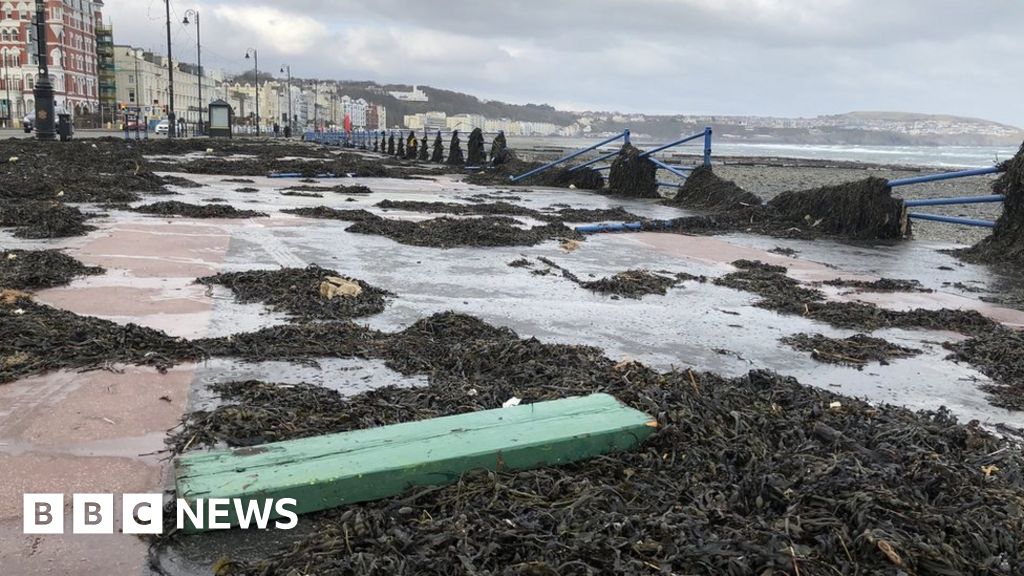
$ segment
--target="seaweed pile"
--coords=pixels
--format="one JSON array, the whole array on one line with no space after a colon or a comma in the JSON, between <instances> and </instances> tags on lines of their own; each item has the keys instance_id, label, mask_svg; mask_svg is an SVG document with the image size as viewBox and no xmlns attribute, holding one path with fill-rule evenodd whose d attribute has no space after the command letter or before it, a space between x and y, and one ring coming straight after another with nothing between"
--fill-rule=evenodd
<instances>
[{"instance_id":1,"label":"seaweed pile","mask_svg":"<svg viewBox=\"0 0 1024 576\"><path fill-rule=\"evenodd\" d=\"M452 132L446 164L453 166L462 166L465 162L457 129Z\"/></svg>"},{"instance_id":2,"label":"seaweed pile","mask_svg":"<svg viewBox=\"0 0 1024 576\"><path fill-rule=\"evenodd\" d=\"M172 175L166 175L161 178L161 182L166 185L172 185L184 188L191 189L202 188L204 185L189 179Z\"/></svg>"},{"instance_id":3,"label":"seaweed pile","mask_svg":"<svg viewBox=\"0 0 1024 576\"><path fill-rule=\"evenodd\" d=\"M323 186L305 184L301 184L283 188L282 190L288 191L309 192L330 192L349 195L367 195L372 193L371 189L364 185L345 185Z\"/></svg>"},{"instance_id":4,"label":"seaweed pile","mask_svg":"<svg viewBox=\"0 0 1024 576\"><path fill-rule=\"evenodd\" d=\"M409 136L406 140L406 160L416 160L416 157L419 156L420 150L420 140L416 139L416 133L410 130Z\"/></svg>"},{"instance_id":5,"label":"seaweed pile","mask_svg":"<svg viewBox=\"0 0 1024 576\"><path fill-rule=\"evenodd\" d=\"M782 218L795 224L802 221L808 227L825 234L857 239L900 239L909 234L909 223L902 200L892 196L892 191L885 179L871 177L857 181L805 191L785 192L775 197L767 204Z\"/></svg>"},{"instance_id":6,"label":"seaweed pile","mask_svg":"<svg viewBox=\"0 0 1024 576\"><path fill-rule=\"evenodd\" d=\"M809 190L783 192L765 204L735 184L717 177L710 168L698 168L671 202L678 206L708 211L708 214L674 219L666 226L661 223L648 225L645 229L697 234L713 234L737 231L745 231L782 237L809 238L832 236L854 239L902 239L910 234L910 225L902 200L893 197L886 179L872 178Z\"/></svg>"},{"instance_id":7,"label":"seaweed pile","mask_svg":"<svg viewBox=\"0 0 1024 576\"><path fill-rule=\"evenodd\" d=\"M639 299L647 295L666 295L668 290L686 281L695 280L703 283L707 281L706 277L682 273L673 274L666 271L653 272L643 269L629 270L617 273L612 276L595 280L582 280L569 270L542 256L536 259L547 267L546 268L533 270L532 275L544 276L549 275L554 270L560 272L562 277L588 290L601 294L610 295L612 299L626 298ZM508 266L518 268L532 268L532 262L524 258L508 262Z\"/></svg>"},{"instance_id":8,"label":"seaweed pile","mask_svg":"<svg viewBox=\"0 0 1024 576\"><path fill-rule=\"evenodd\" d=\"M523 180L534 186L570 188L593 190L601 190L604 185L604 178L601 173L588 167L575 169L558 166ZM472 184L483 185L495 185L508 184L509 178L526 172L543 165L537 162L526 162L512 156L508 161L491 169L474 173L466 177L465 181Z\"/></svg>"},{"instance_id":9,"label":"seaweed pile","mask_svg":"<svg viewBox=\"0 0 1024 576\"><path fill-rule=\"evenodd\" d=\"M952 351L949 359L968 363L990 378L993 382L980 384L980 388L991 395L991 404L1011 410L1024 410L1024 331L1002 328L977 335L961 342L943 344L946 348Z\"/></svg>"},{"instance_id":10,"label":"seaweed pile","mask_svg":"<svg viewBox=\"0 0 1024 576\"><path fill-rule=\"evenodd\" d=\"M329 158L317 159L284 159L272 154L236 159L214 158L202 158L178 161L163 161L151 160L146 163L149 168L172 172L181 172L195 174L207 174L231 176L265 176L270 173L298 173L305 177L315 177L323 174L346 175L364 177L380 177L388 175L388 169L379 161L372 161L356 154L342 153Z\"/></svg>"},{"instance_id":11,"label":"seaweed pile","mask_svg":"<svg viewBox=\"0 0 1024 576\"><path fill-rule=\"evenodd\" d=\"M103 274L105 269L95 266L86 266L77 260L57 250L0 250L0 289L33 290L65 285L78 276Z\"/></svg>"},{"instance_id":12,"label":"seaweed pile","mask_svg":"<svg viewBox=\"0 0 1024 576\"><path fill-rule=\"evenodd\" d=\"M274 310L285 312L294 318L307 320L316 319L337 320L378 314L384 310L387 297L394 296L390 292L370 285L361 280L346 277L333 270L325 269L314 264L303 268L292 268L223 273L197 279L197 283L207 285L217 284L229 288L240 302L247 303L261 302ZM329 298L322 293L322 286L330 278L341 278L360 287L354 295Z\"/></svg>"},{"instance_id":13,"label":"seaweed pile","mask_svg":"<svg viewBox=\"0 0 1024 576\"><path fill-rule=\"evenodd\" d=\"M438 132L433 143L432 152L430 160L433 163L437 163L439 164L444 162L444 150L443 141L440 132Z\"/></svg>"},{"instance_id":14,"label":"seaweed pile","mask_svg":"<svg viewBox=\"0 0 1024 576\"><path fill-rule=\"evenodd\" d=\"M94 139L66 142L59 146L33 139L9 139L0 142L0 158L4 159L0 177L0 198L10 202L33 200L60 200L66 202L131 202L139 199L138 192L159 192L163 190L163 180L149 170L137 147L122 140L110 139Z\"/></svg>"},{"instance_id":15,"label":"seaweed pile","mask_svg":"<svg viewBox=\"0 0 1024 576\"><path fill-rule=\"evenodd\" d=\"M6 293L0 300L0 383L6 383L23 377L57 369L81 370L103 368L120 363L152 366L163 371L181 361L198 359L204 356L203 352L185 339L171 337L161 331L132 324L123 325L92 317L83 316L36 303L26 296L16 293Z\"/></svg>"},{"instance_id":16,"label":"seaweed pile","mask_svg":"<svg viewBox=\"0 0 1024 576\"><path fill-rule=\"evenodd\" d=\"M884 309L869 303L827 301L824 293L816 289L803 286L797 281L787 276L785 267L743 260L732 262L740 270L715 279L714 284L754 293L760 296L757 306L786 314L799 315L827 323L835 327L872 331L885 328L915 328L935 330L951 330L970 335L985 333L997 328L999 324L973 310L958 310L942 309L936 310L916 309L903 311Z\"/></svg>"},{"instance_id":17,"label":"seaweed pile","mask_svg":"<svg viewBox=\"0 0 1024 576\"><path fill-rule=\"evenodd\" d=\"M444 202L404 201L384 200L375 205L386 210L390 209L419 212L464 215L493 215L522 216L548 222L638 221L642 218L619 207L607 209L561 208L553 212L543 211L509 203L502 200L491 203L481 201L471 204L464 204Z\"/></svg>"},{"instance_id":18,"label":"seaweed pile","mask_svg":"<svg viewBox=\"0 0 1024 576\"><path fill-rule=\"evenodd\" d=\"M490 163L495 166L506 164L516 159L515 153L508 147L506 138L503 132L499 132L495 137L492 142L490 150Z\"/></svg>"},{"instance_id":19,"label":"seaweed pile","mask_svg":"<svg viewBox=\"0 0 1024 576\"><path fill-rule=\"evenodd\" d=\"M660 198L656 176L657 168L651 160L641 156L641 151L628 143L623 145L618 154L612 162L608 182L609 192L620 195L642 198Z\"/></svg>"},{"instance_id":20,"label":"seaweed pile","mask_svg":"<svg viewBox=\"0 0 1024 576\"><path fill-rule=\"evenodd\" d=\"M902 279L882 278L872 281L854 280L839 278L822 282L822 284L835 287L848 288L852 288L865 291L880 292L917 292L928 293L933 292L933 290L922 286L918 280L910 279Z\"/></svg>"},{"instance_id":21,"label":"seaweed pile","mask_svg":"<svg viewBox=\"0 0 1024 576\"><path fill-rule=\"evenodd\" d=\"M162 201L137 207L133 211L146 214L166 216L180 216L192 218L232 218L237 219L257 217L268 217L266 213L249 210L240 210L228 205L208 205L202 206L176 201Z\"/></svg>"},{"instance_id":22,"label":"seaweed pile","mask_svg":"<svg viewBox=\"0 0 1024 576\"><path fill-rule=\"evenodd\" d=\"M997 220L991 235L982 240L973 247L956 252L962 257L969 260L991 263L1012 263L1018 266L1024 266L1024 143L1013 158L1000 166L1003 172L993 185L993 193L1004 195L1003 213Z\"/></svg>"},{"instance_id":23,"label":"seaweed pile","mask_svg":"<svg viewBox=\"0 0 1024 576\"><path fill-rule=\"evenodd\" d=\"M449 487L415 488L397 498L354 505L303 518L316 527L300 541L268 552L264 560L220 562L225 574L651 574L928 574L983 573L1009 575L1024 571L1024 459L1019 448L973 424L961 425L946 411L913 413L893 406L874 406L759 370L734 380L690 371L659 373L637 363L615 362L592 347L541 343L466 316L448 313L422 320L400 333L374 338L355 326L336 343L347 342L349 354L375 354L401 373L430 375L429 387L381 389L346 398L328 390L253 382L220 385L217 389L228 405L188 416L170 442L180 450L221 441L238 446L496 408L513 395L527 403L603 391L658 418L659 431L638 450L560 467L510 473L469 473ZM275 355L321 355L334 345L318 335L307 339L299 332L320 326L265 329L260 335ZM243 352L269 355L251 344Z\"/></svg>"},{"instance_id":24,"label":"seaweed pile","mask_svg":"<svg viewBox=\"0 0 1024 576\"><path fill-rule=\"evenodd\" d=\"M582 287L595 292L636 299L652 294L666 295L668 290L682 282L684 278L665 276L642 270L629 270L617 273L610 277L589 281L579 281L578 284Z\"/></svg>"},{"instance_id":25,"label":"seaweed pile","mask_svg":"<svg viewBox=\"0 0 1024 576\"><path fill-rule=\"evenodd\" d=\"M143 153L149 155L171 155L178 156L191 153L202 152L204 156L220 157L237 155L253 156L294 157L326 159L335 155L332 149L326 146L292 140L257 140L235 139L181 138L169 139L160 137L131 143Z\"/></svg>"},{"instance_id":26,"label":"seaweed pile","mask_svg":"<svg viewBox=\"0 0 1024 576\"><path fill-rule=\"evenodd\" d=\"M882 339L860 334L841 339L830 338L820 334L797 334L783 338L779 341L790 346L797 350L811 353L812 358L821 362L853 366L861 369L869 363L876 362L882 365L888 365L890 359L913 357L920 354L920 350L896 345Z\"/></svg>"},{"instance_id":27,"label":"seaweed pile","mask_svg":"<svg viewBox=\"0 0 1024 576\"><path fill-rule=\"evenodd\" d=\"M549 240L569 238L581 240L582 236L559 222L555 222L523 229L516 219L505 216L485 216L477 218L460 218L440 217L423 221L413 221L378 218L368 218L347 228L347 232L385 236L405 245L451 248L465 246L533 246Z\"/></svg>"},{"instance_id":28,"label":"seaweed pile","mask_svg":"<svg viewBox=\"0 0 1024 576\"><path fill-rule=\"evenodd\" d=\"M487 161L487 157L482 130L479 128L474 128L470 133L467 144L468 148L466 162L468 166L483 166Z\"/></svg>"},{"instance_id":29,"label":"seaweed pile","mask_svg":"<svg viewBox=\"0 0 1024 576\"><path fill-rule=\"evenodd\" d=\"M278 193L283 196L296 197L324 198L322 194L317 192L307 192L295 190L282 189Z\"/></svg>"},{"instance_id":30,"label":"seaweed pile","mask_svg":"<svg viewBox=\"0 0 1024 576\"><path fill-rule=\"evenodd\" d=\"M370 212L363 209L348 210L344 209L336 209L324 206L316 207L305 207L281 210L281 212L309 218L342 220L355 222L373 219L379 219L380 217Z\"/></svg>"},{"instance_id":31,"label":"seaweed pile","mask_svg":"<svg viewBox=\"0 0 1024 576\"><path fill-rule=\"evenodd\" d=\"M20 238L33 239L41 239L60 238L84 235L96 228L85 223L89 216L83 213L76 207L71 207L59 202L51 201L16 201L0 205L0 227L14 227L13 235Z\"/></svg>"},{"instance_id":32,"label":"seaweed pile","mask_svg":"<svg viewBox=\"0 0 1024 576\"><path fill-rule=\"evenodd\" d=\"M699 166L692 171L690 175L679 189L675 197L665 203L687 209L714 212L727 212L745 208L762 206L762 200L755 195L743 189L731 181L725 180L715 174L711 167Z\"/></svg>"}]
</instances>

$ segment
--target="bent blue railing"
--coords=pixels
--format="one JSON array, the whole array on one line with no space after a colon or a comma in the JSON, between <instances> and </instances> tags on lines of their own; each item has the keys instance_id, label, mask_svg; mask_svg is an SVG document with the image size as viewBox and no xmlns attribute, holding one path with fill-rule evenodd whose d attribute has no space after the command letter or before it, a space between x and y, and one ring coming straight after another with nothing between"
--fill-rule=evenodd
<instances>
[{"instance_id":1,"label":"bent blue railing","mask_svg":"<svg viewBox=\"0 0 1024 576\"><path fill-rule=\"evenodd\" d=\"M595 144L569 154L557 160L548 163L519 175L510 176L510 182L514 183L535 175L539 174L556 166L578 157L586 153L620 139L623 139L624 143L629 143L630 139L630 131L627 129L621 133Z\"/></svg>"},{"instance_id":2,"label":"bent blue railing","mask_svg":"<svg viewBox=\"0 0 1024 576\"><path fill-rule=\"evenodd\" d=\"M905 178L889 180L887 185L892 188L909 185L999 173L1003 170L1000 166L991 166ZM904 206L911 207L953 205L1003 202L1006 198L1001 195L981 195L973 196L904 200ZM991 221L953 216L940 215L917 212L909 212L907 217L914 219L981 227L994 227L995 222Z\"/></svg>"}]
</instances>

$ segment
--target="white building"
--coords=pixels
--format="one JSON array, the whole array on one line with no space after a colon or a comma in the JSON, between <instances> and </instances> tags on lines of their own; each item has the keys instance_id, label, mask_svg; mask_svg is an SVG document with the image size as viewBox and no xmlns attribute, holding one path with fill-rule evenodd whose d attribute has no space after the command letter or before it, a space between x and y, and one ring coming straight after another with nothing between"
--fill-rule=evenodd
<instances>
[{"instance_id":1,"label":"white building","mask_svg":"<svg viewBox=\"0 0 1024 576\"><path fill-rule=\"evenodd\" d=\"M419 89L418 86L414 85L411 91L406 92L402 91L390 91L389 94L397 100L408 102L428 102L428 97L425 92Z\"/></svg>"},{"instance_id":2,"label":"white building","mask_svg":"<svg viewBox=\"0 0 1024 576\"><path fill-rule=\"evenodd\" d=\"M166 58L138 48L124 45L114 45L114 53L116 88L116 99L119 107L138 108L142 116L152 119L166 118L170 96L169 72ZM190 123L198 122L200 109L206 111L206 105L223 96L220 86L223 80L223 73L204 69L201 78L197 66L174 61L174 107L176 115ZM202 83L202 98L200 101L200 79Z\"/></svg>"}]
</instances>

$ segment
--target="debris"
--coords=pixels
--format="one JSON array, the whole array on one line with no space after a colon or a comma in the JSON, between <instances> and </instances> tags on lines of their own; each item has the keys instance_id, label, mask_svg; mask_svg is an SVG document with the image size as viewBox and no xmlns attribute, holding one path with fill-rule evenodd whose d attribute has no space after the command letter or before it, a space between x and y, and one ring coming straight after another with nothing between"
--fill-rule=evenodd
<instances>
[{"instance_id":1,"label":"debris","mask_svg":"<svg viewBox=\"0 0 1024 576\"><path fill-rule=\"evenodd\" d=\"M162 201L137 207L133 211L146 214L169 216L173 215L194 218L233 218L237 219L257 217L268 217L266 213L248 210L240 210L228 205L208 205L202 206L176 201Z\"/></svg>"},{"instance_id":2,"label":"debris","mask_svg":"<svg viewBox=\"0 0 1024 576\"><path fill-rule=\"evenodd\" d=\"M432 155L430 161L434 163L444 163L444 149L442 137L439 130L436 136L433 145Z\"/></svg>"},{"instance_id":3,"label":"debris","mask_svg":"<svg viewBox=\"0 0 1024 576\"><path fill-rule=\"evenodd\" d=\"M350 506L306 518L314 527L300 541L266 551L264 559L233 562L231 574L358 573L423 574L445 565L451 574L500 573L529 557L533 574L563 573L569 563L582 573L650 574L652 564L673 573L760 574L789 570L798 549L801 574L889 573L894 565L876 546L882 532L907 573L973 573L977 566L997 566L1001 575L1024 571L1023 459L1019 447L974 425L961 425L946 411L916 413L888 405L875 406L759 370L733 380L687 370L659 373L634 362L622 368L592 347L542 343L464 316L449 313L432 316L382 340L362 328L316 327L274 327L256 334L235 336L222 353L272 357L350 353L386 357L389 366L406 374L430 374L429 387L379 389L348 397L319 386L248 382L217 386L226 403L210 411L191 413L170 441L178 449L222 442L235 446L365 428L496 408L513 395L528 403L606 391L638 410L657 416L659 429L642 450L563 467L516 472L467 474L449 488L416 488L395 499ZM465 551L466 561L451 564L452 547ZM997 466L1001 472L985 477L982 466Z\"/></svg>"},{"instance_id":4,"label":"debris","mask_svg":"<svg viewBox=\"0 0 1024 576\"><path fill-rule=\"evenodd\" d=\"M679 188L675 197L665 203L687 209L714 212L726 212L743 208L761 206L763 202L759 197L743 189L731 181L725 180L716 175L711 167L697 166Z\"/></svg>"},{"instance_id":5,"label":"debris","mask_svg":"<svg viewBox=\"0 0 1024 576\"><path fill-rule=\"evenodd\" d=\"M482 470L510 471L568 464L635 449L657 429L652 417L624 405L605 393L519 405L519 398L509 399L501 409L468 412L444 417L265 444L243 450L222 450L178 457L174 464L177 492L191 504L208 499L256 499L270 494L294 499L293 512L301 514L397 496L412 487L453 485L465 473ZM205 529L203 524L185 526L187 533ZM230 514L227 523L237 525L239 518ZM372 446L373 456L367 459L366 448Z\"/></svg>"},{"instance_id":6,"label":"debris","mask_svg":"<svg viewBox=\"0 0 1024 576\"><path fill-rule=\"evenodd\" d=\"M410 131L406 141L406 153L404 157L409 160L416 160L418 155L418 141L413 131Z\"/></svg>"},{"instance_id":7,"label":"debris","mask_svg":"<svg viewBox=\"0 0 1024 576\"><path fill-rule=\"evenodd\" d=\"M924 288L918 280L910 279L900 279L882 278L873 281L853 280L838 278L822 282L822 284L835 287L854 288L865 291L880 292L915 292L930 293L934 291L928 288Z\"/></svg>"},{"instance_id":8,"label":"debris","mask_svg":"<svg viewBox=\"0 0 1024 576\"><path fill-rule=\"evenodd\" d=\"M11 202L0 206L0 227L14 227L13 235L20 238L35 239L59 238L84 235L96 228L85 223L88 217L75 207L70 207L62 203L47 201L24 201L20 202Z\"/></svg>"},{"instance_id":9,"label":"debris","mask_svg":"<svg viewBox=\"0 0 1024 576\"><path fill-rule=\"evenodd\" d=\"M623 145L618 154L612 162L608 182L609 193L632 197L645 198L660 198L656 176L657 168L651 160L645 157L641 157L641 151L628 143Z\"/></svg>"},{"instance_id":10,"label":"debris","mask_svg":"<svg viewBox=\"0 0 1024 576\"><path fill-rule=\"evenodd\" d=\"M0 384L28 376L58 369L86 370L99 368L114 363L149 365L163 371L181 361L201 359L204 355L202 351L184 339L171 337L160 331L132 324L123 325L93 317L82 316L33 302L28 297L18 297L13 301L0 299L0 356L8 365L13 357L19 360L0 371Z\"/></svg>"},{"instance_id":11,"label":"debris","mask_svg":"<svg viewBox=\"0 0 1024 576\"><path fill-rule=\"evenodd\" d=\"M801 351L810 352L813 358L821 362L856 366L859 370L872 361L887 366L890 359L911 357L921 354L920 350L899 346L882 339L859 334L843 339L836 339L817 334L798 334L781 338L781 342Z\"/></svg>"},{"instance_id":12,"label":"debris","mask_svg":"<svg viewBox=\"0 0 1024 576\"><path fill-rule=\"evenodd\" d=\"M361 286L357 283L351 280L345 278L334 276L327 276L320 285L320 297L330 300L337 297L350 298L358 297L362 292Z\"/></svg>"},{"instance_id":13,"label":"debris","mask_svg":"<svg viewBox=\"0 0 1024 576\"><path fill-rule=\"evenodd\" d=\"M458 130L454 130L450 142L449 151L446 163L449 165L460 166L464 164L463 152L460 145L460 140L458 136Z\"/></svg>"},{"instance_id":14,"label":"debris","mask_svg":"<svg viewBox=\"0 0 1024 576\"><path fill-rule=\"evenodd\" d=\"M23 290L33 290L65 285L78 276L103 274L105 270L100 267L86 266L77 260L57 250L28 251L24 250L0 251L0 288Z\"/></svg>"},{"instance_id":15,"label":"debris","mask_svg":"<svg viewBox=\"0 0 1024 576\"><path fill-rule=\"evenodd\" d=\"M483 134L481 129L478 126L471 131L467 144L468 152L466 160L467 164L471 166L483 166L487 161L487 157L484 144Z\"/></svg>"},{"instance_id":16,"label":"debris","mask_svg":"<svg viewBox=\"0 0 1024 576\"><path fill-rule=\"evenodd\" d=\"M951 330L970 335L989 332L999 324L973 310L928 309L898 310L884 309L869 303L828 301L823 293L817 289L805 287L785 274L785 267L741 260L732 264L742 270L715 279L714 284L758 294L762 298L754 305L786 314L799 315L827 323L835 327L870 331L886 328L915 328L935 330Z\"/></svg>"},{"instance_id":17,"label":"debris","mask_svg":"<svg viewBox=\"0 0 1024 576\"><path fill-rule=\"evenodd\" d=\"M506 138L504 132L500 131L493 140L490 150L490 161L492 165L497 166L509 163L517 159L515 153L508 147Z\"/></svg>"},{"instance_id":18,"label":"debris","mask_svg":"<svg viewBox=\"0 0 1024 576\"><path fill-rule=\"evenodd\" d=\"M783 192L767 203L781 217L792 224L818 230L825 234L858 239L901 239L909 234L910 226L902 200L892 196L892 191L885 179L870 177L859 181L798 192Z\"/></svg>"},{"instance_id":19,"label":"debris","mask_svg":"<svg viewBox=\"0 0 1024 576\"><path fill-rule=\"evenodd\" d=\"M241 303L261 302L274 310L285 312L297 319L326 319L337 320L378 314L386 308L386 298L393 296L390 292L370 285L360 280L345 277L335 271L312 264L304 268L286 268L278 270L260 270L222 273L196 280L199 284L207 285L218 284L229 288Z\"/></svg>"},{"instance_id":20,"label":"debris","mask_svg":"<svg viewBox=\"0 0 1024 576\"><path fill-rule=\"evenodd\" d=\"M969 339L960 342L943 344L953 353L947 358L960 362L966 362L993 380L980 385L981 389L989 393L990 401L993 405L1012 410L1024 410L1024 332L1000 326L990 331L980 333Z\"/></svg>"},{"instance_id":21,"label":"debris","mask_svg":"<svg viewBox=\"0 0 1024 576\"><path fill-rule=\"evenodd\" d=\"M971 248L955 252L960 256L968 260L992 263L1012 263L1018 266L1024 266L1024 143L1016 155L1001 165L1002 173L992 186L993 193L1004 195L1003 210L991 234Z\"/></svg>"},{"instance_id":22,"label":"debris","mask_svg":"<svg viewBox=\"0 0 1024 576\"><path fill-rule=\"evenodd\" d=\"M380 217L366 210L362 209L349 210L343 209L336 209L324 206L306 207L280 210L281 212L309 218L342 220L356 222L358 221L379 219Z\"/></svg>"},{"instance_id":23,"label":"debris","mask_svg":"<svg viewBox=\"0 0 1024 576\"><path fill-rule=\"evenodd\" d=\"M379 218L368 218L347 228L348 232L386 236L402 244L446 248L462 246L532 246L549 240L567 238L582 239L582 236L559 222L555 222L530 228L522 228L517 220L504 216L484 216L484 217L459 219L442 217L421 221L398 220Z\"/></svg>"}]
</instances>

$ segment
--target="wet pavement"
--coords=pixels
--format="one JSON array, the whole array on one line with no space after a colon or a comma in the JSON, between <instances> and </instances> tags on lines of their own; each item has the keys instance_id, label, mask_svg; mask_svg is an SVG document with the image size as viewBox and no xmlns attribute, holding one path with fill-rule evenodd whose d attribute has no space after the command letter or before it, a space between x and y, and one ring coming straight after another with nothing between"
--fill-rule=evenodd
<instances>
[{"instance_id":1,"label":"wet pavement","mask_svg":"<svg viewBox=\"0 0 1024 576\"><path fill-rule=\"evenodd\" d=\"M969 307L1010 325L1024 326L1024 313L983 303L976 293L948 286L949 281L995 290L1000 280L982 267L963 264L938 250L949 246L912 242L893 246L851 245L828 241L794 241L738 234L710 237L650 233L593 235L570 253L553 241L534 247L441 249L404 246L384 237L346 233L347 222L307 219L280 213L281 208L326 206L384 213L373 205L382 200L457 201L478 193L507 189L469 187L448 176L429 180L362 179L324 180L320 185L365 184L375 193L358 197L324 191L323 198L283 197L277 191L298 181L253 178L255 193L234 192L240 185L215 176L183 175L205 187L181 190L175 200L197 203L222 197L238 208L269 212L272 217L247 220L191 220L113 211L91 222L99 228L87 237L52 243L86 264L106 266L108 274L79 279L69 286L38 292L38 301L123 323L132 322L189 338L226 335L286 322L285 317L257 304L237 304L228 289L193 285L194 278L219 272L301 266L315 263L396 293L384 313L358 321L380 330L397 331L430 314L452 309L545 341L595 345L614 358L636 360L660 369L691 367L731 376L764 367L840 393L917 409L949 408L962 419L1024 427L1024 415L991 407L976 385L988 379L971 368L947 361L941 343L962 338L954 333L917 330L885 330L874 333L897 344L924 350L920 356L857 369L823 364L778 343L779 338L805 331L840 338L856 333L754 307L755 295L705 283L686 281L664 295L620 300L592 293L556 274L538 276L506 264L524 256L543 269L537 257L546 257L585 280L637 268L714 277L733 271L728 262L742 258L786 265L794 278L807 282L835 279L914 278L936 293L875 294L828 288L831 298L868 300L884 307ZM18 574L137 574L143 569L145 545L132 536L29 537L20 535L21 492L94 490L98 492L161 491L168 485L162 453L164 431L174 426L186 408L207 408L215 402L207 388L216 381L256 379L290 383L315 382L349 394L385 385L419 386L427 380L401 376L375 361L324 358L317 365L213 359L198 365L181 365L164 375L145 368L119 367L79 374L57 372L0 386L0 512L0 565ZM524 206L539 208L562 203L584 208L623 208L642 216L668 219L686 212L645 201L615 199L574 190L509 188ZM239 539L229 534L182 546L172 563L175 573L209 574L209 563L227 548L237 555ZM4 247L38 247L44 243L14 240L2 235ZM246 535L246 548L258 550L266 535ZM424 218L425 214L387 211L390 218ZM795 258L767 252L776 247L796 249Z\"/></svg>"}]
</instances>

